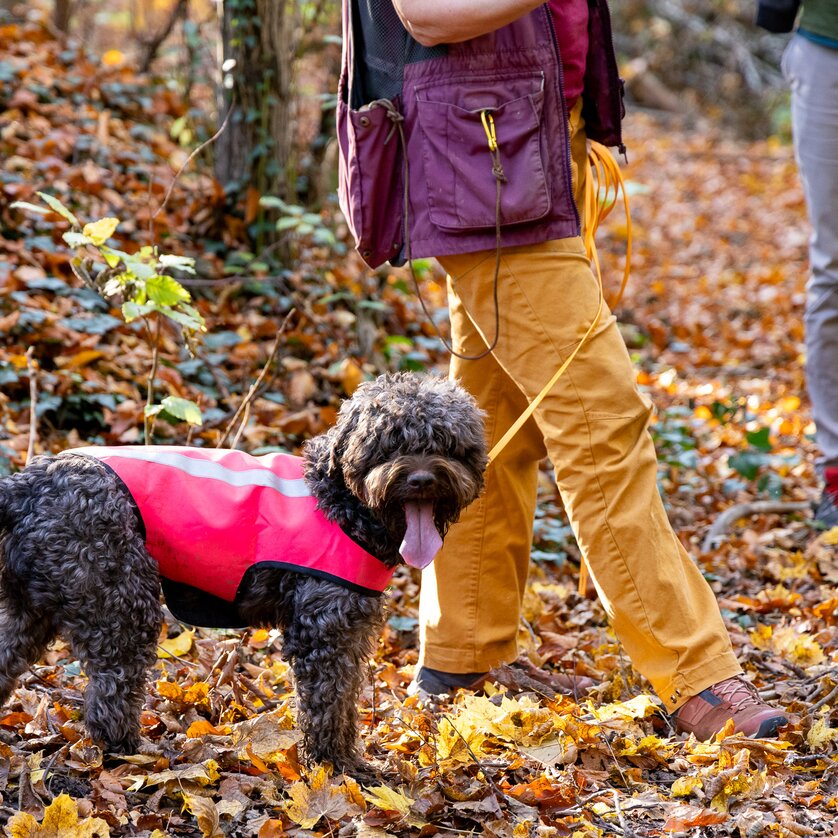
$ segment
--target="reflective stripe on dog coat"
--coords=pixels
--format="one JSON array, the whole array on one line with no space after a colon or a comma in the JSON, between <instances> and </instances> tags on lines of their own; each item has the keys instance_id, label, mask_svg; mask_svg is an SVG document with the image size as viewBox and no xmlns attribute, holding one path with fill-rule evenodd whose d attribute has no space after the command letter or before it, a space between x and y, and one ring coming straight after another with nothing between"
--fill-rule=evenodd
<instances>
[{"instance_id":1,"label":"reflective stripe on dog coat","mask_svg":"<svg viewBox=\"0 0 838 838\"><path fill-rule=\"evenodd\" d=\"M203 449L180 446L118 446L76 448L65 453L85 455L105 463L123 482L133 498L146 531L146 545L165 579L191 586L226 601L234 603L246 570L257 564L268 564L326 578L361 593L380 594L389 583L393 570L364 550L320 511L303 477L303 459L280 453L253 456L237 450Z\"/></svg>"}]
</instances>

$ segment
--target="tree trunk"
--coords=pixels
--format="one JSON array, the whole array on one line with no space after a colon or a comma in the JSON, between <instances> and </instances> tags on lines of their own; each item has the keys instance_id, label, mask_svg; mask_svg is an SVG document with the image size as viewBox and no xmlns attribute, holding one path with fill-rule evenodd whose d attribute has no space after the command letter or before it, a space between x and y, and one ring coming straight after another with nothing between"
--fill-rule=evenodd
<instances>
[{"instance_id":1,"label":"tree trunk","mask_svg":"<svg viewBox=\"0 0 838 838\"><path fill-rule=\"evenodd\" d=\"M55 0L53 12L53 23L58 31L66 34L69 30L69 26L71 13L71 0Z\"/></svg>"},{"instance_id":2,"label":"tree trunk","mask_svg":"<svg viewBox=\"0 0 838 838\"><path fill-rule=\"evenodd\" d=\"M292 143L291 94L294 61L293 38L293 17L283 0L224 0L222 10L222 72L224 81L220 97L220 119L225 119L230 107L235 108L230 123L216 143L216 176L225 187L231 186L243 195L251 186L261 195L277 195L290 198L286 168Z\"/></svg>"}]
</instances>

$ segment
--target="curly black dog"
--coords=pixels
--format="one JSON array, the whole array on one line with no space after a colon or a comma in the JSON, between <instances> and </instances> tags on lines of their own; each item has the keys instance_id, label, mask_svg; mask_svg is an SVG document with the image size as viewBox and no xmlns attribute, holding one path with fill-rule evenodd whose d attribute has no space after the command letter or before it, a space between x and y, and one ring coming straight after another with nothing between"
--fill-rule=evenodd
<instances>
[{"instance_id":1,"label":"curly black dog","mask_svg":"<svg viewBox=\"0 0 838 838\"><path fill-rule=\"evenodd\" d=\"M279 455L296 461L300 480L216 463L195 466L201 490L178 489L174 498L143 490L153 483L153 475L130 487L112 465L159 451L166 457L167 446L128 446L106 449L91 448L34 458L21 472L0 480L0 705L8 699L18 678L58 634L68 640L86 672L85 725L91 737L113 752L134 752L140 743L139 715L162 624L161 584L170 609L198 625L266 626L282 629L283 651L295 674L299 722L307 760L331 763L336 771L364 773L357 731L357 701L365 669L384 616L381 592L393 568L403 559L419 567L431 560L448 528L481 491L487 459L482 416L471 397L458 384L436 377L394 373L364 384L341 407L335 427L305 444L302 459ZM352 553L386 571L377 586L355 577L356 567L336 576L326 549L327 570L296 566L286 555L285 536L269 527L258 545L247 516L226 521L236 543L256 543L260 552L243 570L224 576L224 560L212 555L225 536L212 532L213 519L230 519L231 511L215 487L222 484L259 510L252 520L266 527L265 494L307 498ZM177 570L186 550L155 550L162 535L153 531L155 516L170 511L181 526L169 526L196 555L179 577ZM191 505L208 521L208 535L189 521ZM192 465L194 449L171 447L171 456ZM303 541L306 550L323 542L318 535ZM243 452L213 453L222 462ZM215 587L202 583L201 575L220 579ZM99 450L116 455L113 461L96 456Z\"/></svg>"}]
</instances>

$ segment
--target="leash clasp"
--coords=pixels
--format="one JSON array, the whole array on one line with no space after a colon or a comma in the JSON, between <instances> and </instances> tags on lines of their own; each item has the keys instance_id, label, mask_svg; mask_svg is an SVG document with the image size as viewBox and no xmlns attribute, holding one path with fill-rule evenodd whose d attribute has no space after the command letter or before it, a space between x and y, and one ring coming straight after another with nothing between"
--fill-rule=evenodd
<instances>
[{"instance_id":1,"label":"leash clasp","mask_svg":"<svg viewBox=\"0 0 838 838\"><path fill-rule=\"evenodd\" d=\"M489 110L483 110L481 113L481 119L487 138L490 151L494 153L498 149L494 120L492 114Z\"/></svg>"}]
</instances>

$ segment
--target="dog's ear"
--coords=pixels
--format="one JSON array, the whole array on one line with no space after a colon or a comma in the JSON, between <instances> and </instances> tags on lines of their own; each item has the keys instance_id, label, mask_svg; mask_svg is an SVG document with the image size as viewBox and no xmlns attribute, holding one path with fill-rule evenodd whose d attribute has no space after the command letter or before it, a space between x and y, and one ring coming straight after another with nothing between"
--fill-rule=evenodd
<instances>
[{"instance_id":1,"label":"dog's ear","mask_svg":"<svg viewBox=\"0 0 838 838\"><path fill-rule=\"evenodd\" d=\"M354 410L350 399L342 405L338 415L337 423L325 432L307 441L303 448L303 456L306 462L306 472L327 479L335 485L344 485L343 469L340 456L345 451L351 434L358 424L360 414L358 410Z\"/></svg>"},{"instance_id":2,"label":"dog's ear","mask_svg":"<svg viewBox=\"0 0 838 838\"><path fill-rule=\"evenodd\" d=\"M337 436L337 428L333 427L324 433L310 439L304 443L302 454L306 464L306 473L333 481L342 480L342 473L336 451L335 440Z\"/></svg>"}]
</instances>

